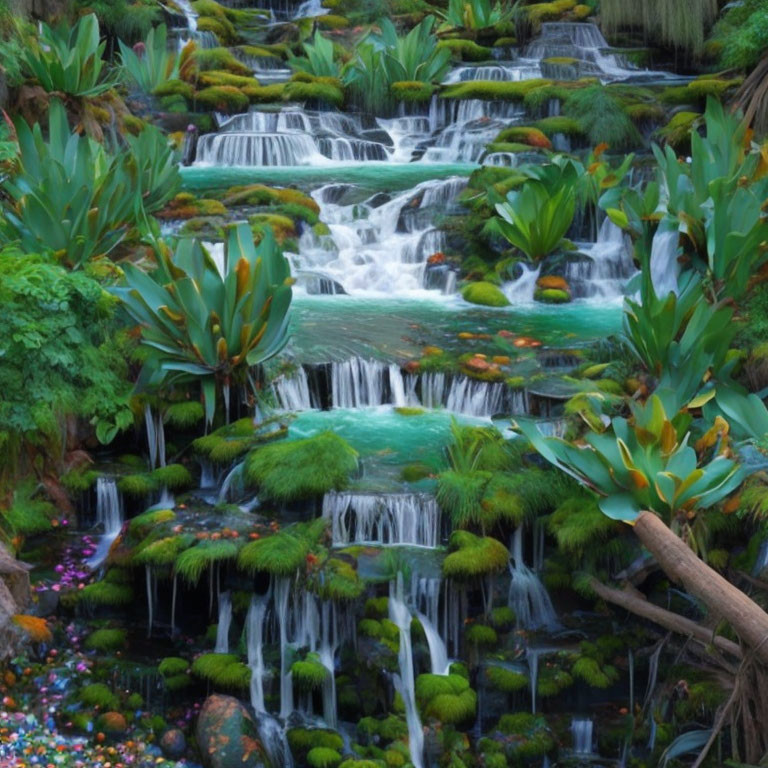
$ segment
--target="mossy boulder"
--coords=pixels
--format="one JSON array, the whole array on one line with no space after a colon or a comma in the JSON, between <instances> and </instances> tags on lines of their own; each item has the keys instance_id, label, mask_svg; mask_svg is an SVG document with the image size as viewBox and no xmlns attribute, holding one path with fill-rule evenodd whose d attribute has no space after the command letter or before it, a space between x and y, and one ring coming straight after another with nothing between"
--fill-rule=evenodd
<instances>
[{"instance_id":1,"label":"mossy boulder","mask_svg":"<svg viewBox=\"0 0 768 768\"><path fill-rule=\"evenodd\" d=\"M467 284L462 290L462 296L467 302L479 305L495 307L501 307L508 306L510 302L501 290L501 289L491 283L484 281L478 281Z\"/></svg>"},{"instance_id":2,"label":"mossy boulder","mask_svg":"<svg viewBox=\"0 0 768 768\"><path fill-rule=\"evenodd\" d=\"M203 764L207 768L272 768L260 740L257 725L244 705L232 696L214 695L207 698L199 714L195 733Z\"/></svg>"},{"instance_id":3,"label":"mossy boulder","mask_svg":"<svg viewBox=\"0 0 768 768\"><path fill-rule=\"evenodd\" d=\"M559 304L571 302L571 296L569 292L561 289L551 288L537 288L534 293L534 300L544 303L553 304Z\"/></svg>"},{"instance_id":4,"label":"mossy boulder","mask_svg":"<svg viewBox=\"0 0 768 768\"><path fill-rule=\"evenodd\" d=\"M228 48L222 47L217 48L203 49L196 49L194 61L201 72L210 71L225 71L237 75L248 77L252 74L249 67L242 63Z\"/></svg>"},{"instance_id":5,"label":"mossy boulder","mask_svg":"<svg viewBox=\"0 0 768 768\"><path fill-rule=\"evenodd\" d=\"M501 131L496 138L494 143L506 142L519 143L538 148L550 149L552 145L546 135L538 128L527 126L512 126Z\"/></svg>"},{"instance_id":6,"label":"mossy boulder","mask_svg":"<svg viewBox=\"0 0 768 768\"><path fill-rule=\"evenodd\" d=\"M528 677L524 672L500 666L487 666L484 671L486 680L489 686L494 689L506 693L510 693L518 691L528 687Z\"/></svg>"},{"instance_id":7,"label":"mossy boulder","mask_svg":"<svg viewBox=\"0 0 768 768\"><path fill-rule=\"evenodd\" d=\"M243 111L248 107L249 101L249 97L241 90L233 86L213 86L196 91L195 98L199 105L221 112L229 114Z\"/></svg>"},{"instance_id":8,"label":"mossy boulder","mask_svg":"<svg viewBox=\"0 0 768 768\"><path fill-rule=\"evenodd\" d=\"M499 541L491 537L480 537L468 531L458 530L453 532L449 541L449 553L444 560L442 568L444 577L466 580L491 573L498 573L507 567L509 555L507 548Z\"/></svg>"},{"instance_id":9,"label":"mossy boulder","mask_svg":"<svg viewBox=\"0 0 768 768\"><path fill-rule=\"evenodd\" d=\"M390 89L393 97L399 101L412 103L417 102L425 102L430 100L436 88L433 84L419 81L399 81L392 84Z\"/></svg>"},{"instance_id":10,"label":"mossy boulder","mask_svg":"<svg viewBox=\"0 0 768 768\"><path fill-rule=\"evenodd\" d=\"M438 42L438 48L449 50L453 59L467 61L484 61L492 58L493 52L491 48L480 45L473 40L461 39L443 39Z\"/></svg>"},{"instance_id":11,"label":"mossy boulder","mask_svg":"<svg viewBox=\"0 0 768 768\"><path fill-rule=\"evenodd\" d=\"M469 686L469 682L463 676L452 674L445 675L423 674L415 680L415 688L416 698L424 717L437 720L444 724L456 724L472 721L475 715L476 707L476 694Z\"/></svg>"}]
</instances>

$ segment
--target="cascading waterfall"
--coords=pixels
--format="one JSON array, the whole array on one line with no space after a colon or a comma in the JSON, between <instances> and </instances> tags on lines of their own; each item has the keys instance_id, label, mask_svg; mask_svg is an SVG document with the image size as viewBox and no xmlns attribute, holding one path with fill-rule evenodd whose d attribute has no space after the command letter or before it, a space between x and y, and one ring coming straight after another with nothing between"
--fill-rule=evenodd
<instances>
[{"instance_id":1,"label":"cascading waterfall","mask_svg":"<svg viewBox=\"0 0 768 768\"><path fill-rule=\"evenodd\" d=\"M277 378L272 382L273 391L277 402L282 410L291 411L301 411L308 410L314 407L312 401L307 374L305 369L301 365L290 375L284 375Z\"/></svg>"},{"instance_id":2,"label":"cascading waterfall","mask_svg":"<svg viewBox=\"0 0 768 768\"><path fill-rule=\"evenodd\" d=\"M441 512L434 498L426 494L364 494L331 492L325 495L323 503L323 516L331 521L332 538L334 546L344 546L353 543L408 545L433 548L439 545L441 536Z\"/></svg>"},{"instance_id":3,"label":"cascading waterfall","mask_svg":"<svg viewBox=\"0 0 768 768\"><path fill-rule=\"evenodd\" d=\"M544 628L552 630L559 626L557 616L547 590L534 571L526 566L523 557L523 526L519 526L515 531L511 548L512 554L509 561L510 581L508 603L515 613L519 627L526 629Z\"/></svg>"},{"instance_id":4,"label":"cascading waterfall","mask_svg":"<svg viewBox=\"0 0 768 768\"><path fill-rule=\"evenodd\" d=\"M411 626L412 616L403 599L403 577L400 571L395 584L390 584L389 609L389 618L398 627L400 634L398 657L400 675L394 675L395 688L403 699L409 736L409 747L411 759L414 768L424 768L423 752L424 736L415 700L415 681L412 652L411 635Z\"/></svg>"},{"instance_id":5,"label":"cascading waterfall","mask_svg":"<svg viewBox=\"0 0 768 768\"><path fill-rule=\"evenodd\" d=\"M322 638L318 653L319 660L328 672L323 687L323 715L327 728L337 728L337 715L335 670L336 634L335 607L332 603L324 602L322 606Z\"/></svg>"},{"instance_id":6,"label":"cascading waterfall","mask_svg":"<svg viewBox=\"0 0 768 768\"><path fill-rule=\"evenodd\" d=\"M678 294L678 279L680 268L677 259L679 236L678 228L668 229L658 228L653 238L650 259L650 272L655 292L660 297L664 297L670 293Z\"/></svg>"},{"instance_id":7,"label":"cascading waterfall","mask_svg":"<svg viewBox=\"0 0 768 768\"><path fill-rule=\"evenodd\" d=\"M219 607L219 614L217 628L217 633L215 647L215 653L229 653L229 634L232 618L232 612L231 595L229 591L220 594L218 599Z\"/></svg>"},{"instance_id":8,"label":"cascading waterfall","mask_svg":"<svg viewBox=\"0 0 768 768\"><path fill-rule=\"evenodd\" d=\"M103 532L93 556L86 562L91 569L97 569L105 560L113 543L121 531L123 523L123 508L121 496L115 478L107 477L98 477L96 484L96 525L102 528Z\"/></svg>"},{"instance_id":9,"label":"cascading waterfall","mask_svg":"<svg viewBox=\"0 0 768 768\"><path fill-rule=\"evenodd\" d=\"M427 641L430 653L431 665L431 673L437 675L444 675L448 674L450 666L446 645L433 623L422 613L416 610L416 615L420 622L424 631Z\"/></svg>"},{"instance_id":10,"label":"cascading waterfall","mask_svg":"<svg viewBox=\"0 0 768 768\"><path fill-rule=\"evenodd\" d=\"M589 718L573 718L571 725L571 731L573 739L573 751L578 755L588 755L592 754L593 735L593 720Z\"/></svg>"},{"instance_id":11,"label":"cascading waterfall","mask_svg":"<svg viewBox=\"0 0 768 768\"><path fill-rule=\"evenodd\" d=\"M265 713L264 686L264 675L265 671L263 655L263 647L265 623L268 596L261 596L253 595L251 601L246 619L247 651L248 664L251 670L250 693L251 705L258 714Z\"/></svg>"},{"instance_id":12,"label":"cascading waterfall","mask_svg":"<svg viewBox=\"0 0 768 768\"><path fill-rule=\"evenodd\" d=\"M166 466L166 455L164 425L162 415L158 413L157 417L153 416L150 405L146 403L144 411L150 463L150 469L154 469Z\"/></svg>"},{"instance_id":13,"label":"cascading waterfall","mask_svg":"<svg viewBox=\"0 0 768 768\"><path fill-rule=\"evenodd\" d=\"M290 650L288 642L289 600L293 581L289 578L281 577L274 581L275 609L279 626L280 644L280 717L284 720L290 716L294 709L293 696L293 685L292 674L288 666L289 659L288 655Z\"/></svg>"},{"instance_id":14,"label":"cascading waterfall","mask_svg":"<svg viewBox=\"0 0 768 768\"><path fill-rule=\"evenodd\" d=\"M521 264L522 273L518 278L503 285L502 290L511 304L516 305L533 303L535 290L541 267L529 267L525 264Z\"/></svg>"}]
</instances>

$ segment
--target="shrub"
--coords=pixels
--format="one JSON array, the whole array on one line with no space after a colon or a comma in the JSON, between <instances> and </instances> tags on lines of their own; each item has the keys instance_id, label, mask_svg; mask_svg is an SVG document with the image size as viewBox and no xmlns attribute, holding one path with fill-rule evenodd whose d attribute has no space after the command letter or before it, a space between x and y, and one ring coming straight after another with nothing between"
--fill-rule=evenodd
<instances>
[{"instance_id":1,"label":"shrub","mask_svg":"<svg viewBox=\"0 0 768 768\"><path fill-rule=\"evenodd\" d=\"M328 677L328 671L322 664L316 654L311 653L303 660L299 660L293 663L291 667L291 671L294 682L301 688L305 690L314 690L322 688L323 685Z\"/></svg>"}]
</instances>

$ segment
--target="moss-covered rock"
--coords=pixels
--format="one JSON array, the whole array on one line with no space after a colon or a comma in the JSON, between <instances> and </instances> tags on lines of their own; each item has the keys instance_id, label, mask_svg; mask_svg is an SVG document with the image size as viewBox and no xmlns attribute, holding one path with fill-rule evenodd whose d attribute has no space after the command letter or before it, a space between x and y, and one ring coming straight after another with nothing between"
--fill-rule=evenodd
<instances>
[{"instance_id":1,"label":"moss-covered rock","mask_svg":"<svg viewBox=\"0 0 768 768\"><path fill-rule=\"evenodd\" d=\"M304 660L299 660L294 662L291 667L291 671L294 683L304 690L313 690L320 689L328 678L328 671L322 664L316 654L310 652Z\"/></svg>"},{"instance_id":2,"label":"moss-covered rock","mask_svg":"<svg viewBox=\"0 0 768 768\"><path fill-rule=\"evenodd\" d=\"M195 97L196 101L202 106L227 114L244 111L248 107L249 101L248 95L239 89L233 86L212 86L196 92Z\"/></svg>"},{"instance_id":3,"label":"moss-covered rock","mask_svg":"<svg viewBox=\"0 0 768 768\"><path fill-rule=\"evenodd\" d=\"M443 39L438 42L438 48L449 50L454 60L473 61L485 61L491 59L493 54L492 49L481 45L472 40L456 38L454 39Z\"/></svg>"},{"instance_id":4,"label":"moss-covered rock","mask_svg":"<svg viewBox=\"0 0 768 768\"><path fill-rule=\"evenodd\" d=\"M196 658L191 665L191 670L194 675L208 681L217 687L224 689L248 689L250 685L251 672L249 667L238 659L237 655L220 653L207 653Z\"/></svg>"},{"instance_id":5,"label":"moss-covered rock","mask_svg":"<svg viewBox=\"0 0 768 768\"><path fill-rule=\"evenodd\" d=\"M501 290L501 289L491 283L483 281L468 283L462 290L462 296L466 302L485 306L498 307L508 306L510 302Z\"/></svg>"},{"instance_id":6,"label":"moss-covered rock","mask_svg":"<svg viewBox=\"0 0 768 768\"><path fill-rule=\"evenodd\" d=\"M419 102L426 102L430 100L436 88L433 84L419 81L399 81L392 84L390 88L392 95L396 100L410 103Z\"/></svg>"},{"instance_id":7,"label":"moss-covered rock","mask_svg":"<svg viewBox=\"0 0 768 768\"><path fill-rule=\"evenodd\" d=\"M508 668L499 666L487 666L484 671L486 680L489 686L494 689L506 693L511 693L528 687L528 677L525 673Z\"/></svg>"},{"instance_id":8,"label":"moss-covered rock","mask_svg":"<svg viewBox=\"0 0 768 768\"><path fill-rule=\"evenodd\" d=\"M449 553L443 561L442 571L445 577L461 580L471 579L486 574L499 572L507 568L509 554L505 546L492 537L479 537L467 531L453 531L449 543Z\"/></svg>"},{"instance_id":9,"label":"moss-covered rock","mask_svg":"<svg viewBox=\"0 0 768 768\"><path fill-rule=\"evenodd\" d=\"M569 292L561 289L553 288L537 288L534 293L534 300L544 303L555 304L567 303L571 301L571 297Z\"/></svg>"}]
</instances>

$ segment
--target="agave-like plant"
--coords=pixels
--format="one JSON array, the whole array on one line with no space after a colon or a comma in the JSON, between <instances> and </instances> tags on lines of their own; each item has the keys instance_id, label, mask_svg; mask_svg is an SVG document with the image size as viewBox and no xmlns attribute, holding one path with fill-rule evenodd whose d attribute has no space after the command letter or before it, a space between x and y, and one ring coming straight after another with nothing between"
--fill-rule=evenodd
<instances>
[{"instance_id":1,"label":"agave-like plant","mask_svg":"<svg viewBox=\"0 0 768 768\"><path fill-rule=\"evenodd\" d=\"M19 147L17 173L4 183L3 216L0 220L0 243L18 242L30 253L51 251L59 260L72 267L80 266L93 256L107 254L123 239L134 220L134 212L141 202L136 165L131 163L127 153L112 158L99 143L70 131L65 110L60 102L52 101L49 111L49 137L47 142L39 123L30 128L22 118L15 123Z\"/></svg>"},{"instance_id":2,"label":"agave-like plant","mask_svg":"<svg viewBox=\"0 0 768 768\"><path fill-rule=\"evenodd\" d=\"M554 192L549 185L537 180L531 180L524 183L521 189L509 192L506 202L497 204L496 209L500 217L492 220L492 228L496 230L512 244L526 254L531 261L539 261L557 248L571 225L575 213L576 201L575 187L568 184L561 184Z\"/></svg>"},{"instance_id":3,"label":"agave-like plant","mask_svg":"<svg viewBox=\"0 0 768 768\"><path fill-rule=\"evenodd\" d=\"M288 62L294 71L301 71L316 77L326 77L339 78L341 74L340 64L335 60L333 43L318 31L316 31L312 43L303 43L304 56L295 56L289 53Z\"/></svg>"},{"instance_id":4,"label":"agave-like plant","mask_svg":"<svg viewBox=\"0 0 768 768\"><path fill-rule=\"evenodd\" d=\"M274 357L288 341L288 312L292 295L289 265L268 228L256 247L248 224L240 223L230 229L222 265L218 266L197 240L181 240L172 254L160 248L157 257L157 269L148 274L133 264L125 264L126 286L116 289L130 315L141 326L143 343L147 353L137 387L151 390L199 381L208 424L214 420L218 392L223 395L226 416L231 388L248 384L257 391L248 369Z\"/></svg>"},{"instance_id":5,"label":"agave-like plant","mask_svg":"<svg viewBox=\"0 0 768 768\"><path fill-rule=\"evenodd\" d=\"M454 27L476 30L484 29L510 20L514 14L514 6L507 4L506 6L498 2L492 5L490 0L449 0L447 11L441 14L447 24Z\"/></svg>"},{"instance_id":6,"label":"agave-like plant","mask_svg":"<svg viewBox=\"0 0 768 768\"><path fill-rule=\"evenodd\" d=\"M128 46L121 41L119 43L123 73L126 79L138 86L144 93L151 94L160 86L169 80L178 78L181 61L181 53L174 49L168 49L166 27L164 24L150 29L141 51Z\"/></svg>"},{"instance_id":7,"label":"agave-like plant","mask_svg":"<svg viewBox=\"0 0 768 768\"><path fill-rule=\"evenodd\" d=\"M57 92L79 97L90 97L98 95L114 87L114 77L105 78L105 62L102 57L106 44L100 41L98 18L93 14L87 14L71 27L64 25L52 28L45 24L41 25L38 47L25 47L22 56L22 64L28 75L37 79L42 88L49 93Z\"/></svg>"}]
</instances>

